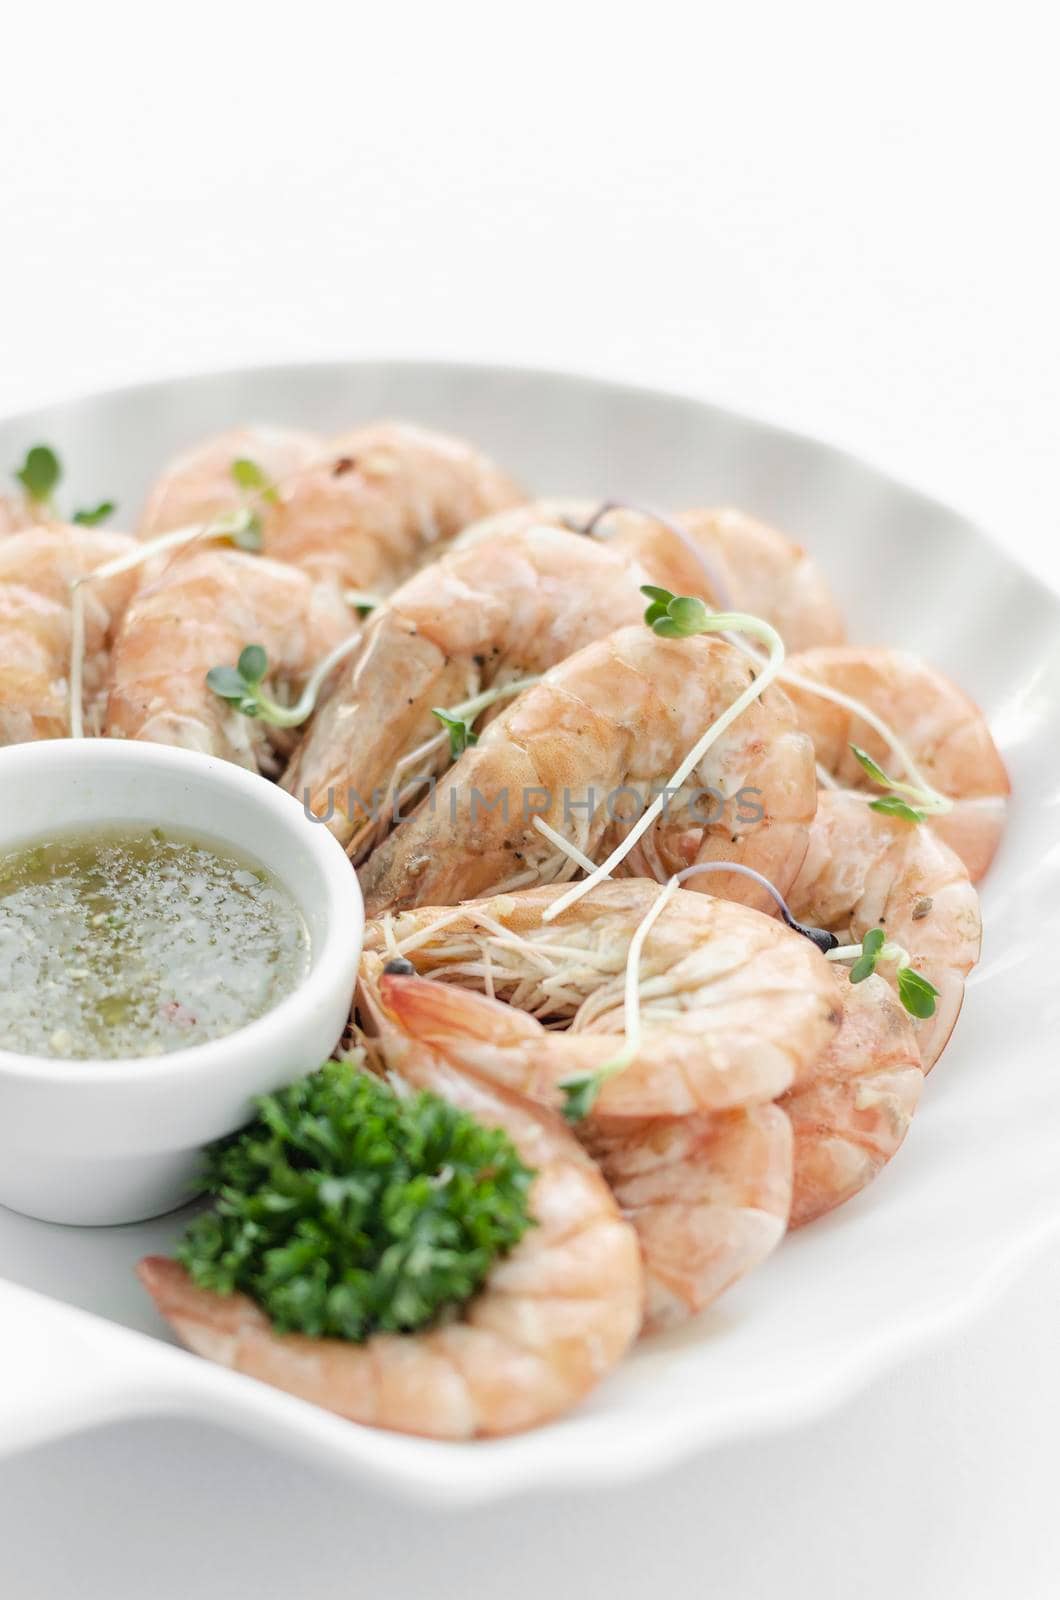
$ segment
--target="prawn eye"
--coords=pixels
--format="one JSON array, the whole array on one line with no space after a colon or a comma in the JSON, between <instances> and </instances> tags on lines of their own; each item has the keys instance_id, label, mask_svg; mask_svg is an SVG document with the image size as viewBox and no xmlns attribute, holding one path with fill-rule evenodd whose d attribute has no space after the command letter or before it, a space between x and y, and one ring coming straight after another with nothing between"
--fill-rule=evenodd
<instances>
[{"instance_id":1,"label":"prawn eye","mask_svg":"<svg viewBox=\"0 0 1060 1600\"><path fill-rule=\"evenodd\" d=\"M392 975L416 975L416 969L410 961L403 957L396 957L387 962L383 969L384 973Z\"/></svg>"},{"instance_id":2,"label":"prawn eye","mask_svg":"<svg viewBox=\"0 0 1060 1600\"><path fill-rule=\"evenodd\" d=\"M823 928L805 926L793 921L789 926L810 940L824 955L839 947L839 940L835 935Z\"/></svg>"}]
</instances>

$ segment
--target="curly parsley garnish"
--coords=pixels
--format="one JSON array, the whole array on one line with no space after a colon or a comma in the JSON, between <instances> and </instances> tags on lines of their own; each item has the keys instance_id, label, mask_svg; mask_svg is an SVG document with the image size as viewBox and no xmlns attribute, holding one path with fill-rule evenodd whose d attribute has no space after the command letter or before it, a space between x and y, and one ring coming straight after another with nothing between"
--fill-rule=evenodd
<instances>
[{"instance_id":1,"label":"curly parsley garnish","mask_svg":"<svg viewBox=\"0 0 1060 1600\"><path fill-rule=\"evenodd\" d=\"M262 1307L278 1331L362 1341L377 1331L411 1332L430 1324L444 1311L461 1306L481 1288L494 1261L518 1242L532 1222L527 1205L532 1175L503 1131L488 1128L431 1093L403 1097L350 1062L330 1061L314 1074L256 1102L259 1115L253 1125L208 1150L206 1184L216 1206L195 1219L175 1253L198 1286L224 1294L244 1291Z\"/></svg>"}]
</instances>

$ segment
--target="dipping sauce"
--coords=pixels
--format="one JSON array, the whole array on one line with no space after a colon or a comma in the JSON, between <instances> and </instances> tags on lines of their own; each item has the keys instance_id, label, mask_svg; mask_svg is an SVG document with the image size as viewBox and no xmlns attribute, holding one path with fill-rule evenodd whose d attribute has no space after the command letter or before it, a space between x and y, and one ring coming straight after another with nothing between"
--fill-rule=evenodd
<instances>
[{"instance_id":1,"label":"dipping sauce","mask_svg":"<svg viewBox=\"0 0 1060 1600\"><path fill-rule=\"evenodd\" d=\"M160 1055L224 1036L268 1012L304 978L309 966L309 937L301 912L285 888L258 862L223 844L178 832L130 825L59 835L0 857L0 1048L27 1055L79 1059Z\"/></svg>"}]
</instances>

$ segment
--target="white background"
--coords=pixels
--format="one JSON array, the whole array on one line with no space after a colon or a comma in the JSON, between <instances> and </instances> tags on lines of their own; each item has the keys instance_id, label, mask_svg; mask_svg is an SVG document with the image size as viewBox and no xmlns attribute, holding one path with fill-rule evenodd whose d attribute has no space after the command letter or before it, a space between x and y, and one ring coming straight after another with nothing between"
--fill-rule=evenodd
<instances>
[{"instance_id":1,"label":"white background","mask_svg":"<svg viewBox=\"0 0 1060 1600\"><path fill-rule=\"evenodd\" d=\"M0 414L127 381L224 366L359 355L432 355L566 367L699 393L841 443L969 512L1053 581L1060 582L1060 359L1056 52L1030 5L1008 4L980 22L969 5L554 5L230 5L184 0L180 7L39 4L0 26ZM0 1470L0 1588L6 1600L351 1593L369 1584L380 1595L581 1592L745 1595L1043 1597L1060 1592L1055 1453L1045 1431L1060 1399L1060 1252L959 1346L894 1376L816 1430L724 1455L636 1494L493 1513L458 1525L362 1504L284 1463L184 1427L133 1428L39 1453Z\"/></svg>"}]
</instances>

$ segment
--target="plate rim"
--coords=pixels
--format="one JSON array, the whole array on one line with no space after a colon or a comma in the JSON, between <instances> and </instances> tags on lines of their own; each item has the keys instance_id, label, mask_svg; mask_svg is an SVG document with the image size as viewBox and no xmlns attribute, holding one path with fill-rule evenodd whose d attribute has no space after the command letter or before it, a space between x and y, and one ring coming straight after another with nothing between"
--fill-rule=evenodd
<instances>
[{"instance_id":1,"label":"plate rim","mask_svg":"<svg viewBox=\"0 0 1060 1600\"><path fill-rule=\"evenodd\" d=\"M584 368L568 369L525 362L450 359L442 356L361 356L247 363L175 373L167 376L116 383L101 389L84 388L33 407L30 411L0 412L0 429L16 426L37 416L70 407L127 400L139 394L160 392L177 386L234 381L246 378L287 379L299 373L398 368L407 372L453 373L509 379L527 376L588 389L607 389L614 395L647 402L679 401L797 446L823 452L835 460L870 472L890 489L916 496L926 507L967 524L1004 560L1010 563L1046 597L1060 601L1060 585L1052 585L1023 560L1022 554L1010 551L992 529L968 512L855 447L803 430L748 407L732 406L689 388L634 382Z\"/></svg>"},{"instance_id":2,"label":"plate rim","mask_svg":"<svg viewBox=\"0 0 1060 1600\"><path fill-rule=\"evenodd\" d=\"M344 1421L249 1379L226 1371L109 1318L8 1280L0 1272L0 1302L41 1301L55 1325L67 1323L76 1346L78 1330L90 1323L98 1336L140 1352L126 1392L111 1392L81 1419L23 1434L10 1452L130 1417L150 1418L176 1414L225 1425L355 1479L371 1471L374 1481L417 1503L460 1507L499 1502L542 1487L540 1471L548 1444L516 1453L508 1447L549 1436L549 1428L514 1439L455 1445L389 1434ZM1060 1194L1053 1209L970 1276L965 1290L906 1318L899 1337L882 1332L815 1377L792 1378L782 1413L773 1399L714 1418L706 1434L691 1413L672 1435L637 1436L637 1449L604 1455L570 1436L549 1461L547 1489L587 1491L645 1478L741 1439L783 1434L833 1412L885 1372L898 1369L980 1319L1060 1233ZM5 431L69 409L149 398L191 386L259 378L294 385L303 374L401 371L409 375L507 380L534 379L645 404L679 402L741 428L809 451L830 464L866 471L886 490L917 499L926 509L972 530L985 546L1058 610L1058 591L976 519L853 449L683 389L630 383L612 377L531 364L386 356L247 364L137 381L74 394L0 417ZM9 1453L3 1434L4 1402L0 1395L0 1455ZM15 1332L32 1338L32 1310Z\"/></svg>"}]
</instances>

